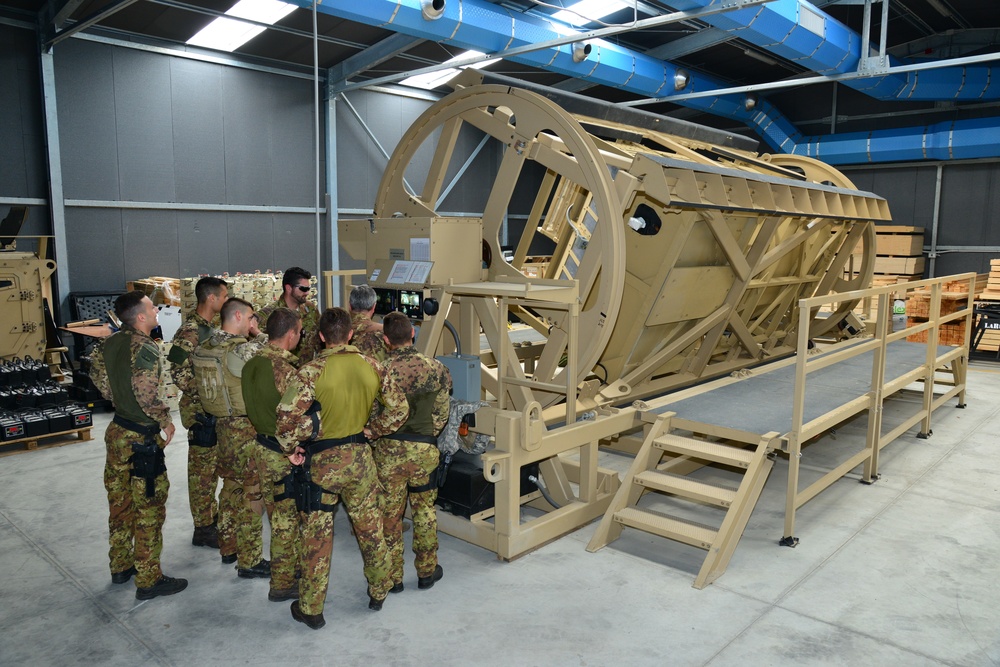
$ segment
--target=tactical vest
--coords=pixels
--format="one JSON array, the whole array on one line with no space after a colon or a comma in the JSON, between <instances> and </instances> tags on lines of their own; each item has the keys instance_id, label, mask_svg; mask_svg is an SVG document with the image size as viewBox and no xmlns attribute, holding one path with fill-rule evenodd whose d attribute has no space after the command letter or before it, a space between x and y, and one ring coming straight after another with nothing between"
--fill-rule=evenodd
<instances>
[{"instance_id":1,"label":"tactical vest","mask_svg":"<svg viewBox=\"0 0 1000 667\"><path fill-rule=\"evenodd\" d=\"M281 395L278 391L274 381L273 361L263 356L257 356L246 363L241 379L247 414L257 433L274 437L276 433L276 409L281 399Z\"/></svg>"},{"instance_id":2,"label":"tactical vest","mask_svg":"<svg viewBox=\"0 0 1000 667\"><path fill-rule=\"evenodd\" d=\"M235 337L219 345L199 345L190 355L200 401L205 412L216 417L246 416L246 409L241 388L241 377L245 362L231 351L235 346L245 343L246 339L242 337Z\"/></svg>"},{"instance_id":3,"label":"tactical vest","mask_svg":"<svg viewBox=\"0 0 1000 667\"><path fill-rule=\"evenodd\" d=\"M145 414L135 396L132 386L132 378L133 372L131 352L131 334L127 329L111 335L104 343L103 350L105 365L114 400L115 412L124 418L141 425L156 425L155 421ZM158 369L158 352L154 352L154 344L151 340L140 349L141 359L136 359L140 363L144 363L151 368Z\"/></svg>"}]
</instances>

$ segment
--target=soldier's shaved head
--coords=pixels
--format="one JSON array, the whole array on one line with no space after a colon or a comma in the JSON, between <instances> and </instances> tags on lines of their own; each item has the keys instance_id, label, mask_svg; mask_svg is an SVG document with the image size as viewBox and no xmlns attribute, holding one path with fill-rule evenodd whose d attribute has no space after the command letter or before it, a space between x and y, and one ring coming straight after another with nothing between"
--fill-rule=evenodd
<instances>
[{"instance_id":1,"label":"soldier's shaved head","mask_svg":"<svg viewBox=\"0 0 1000 667\"><path fill-rule=\"evenodd\" d=\"M267 318L266 327L266 333L271 341L280 338L292 330L298 327L301 320L300 315L296 312L284 307L275 309Z\"/></svg>"},{"instance_id":2,"label":"soldier's shaved head","mask_svg":"<svg viewBox=\"0 0 1000 667\"><path fill-rule=\"evenodd\" d=\"M220 311L221 320L224 325L234 320L237 312L242 312L246 316L253 312L254 308L250 302L239 298L234 297L227 300Z\"/></svg>"},{"instance_id":3,"label":"soldier's shaved head","mask_svg":"<svg viewBox=\"0 0 1000 667\"><path fill-rule=\"evenodd\" d=\"M198 304L204 304L211 295L222 296L223 292L228 289L228 285L226 281L220 278L208 276L198 280L195 287L195 293Z\"/></svg>"},{"instance_id":4,"label":"soldier's shaved head","mask_svg":"<svg viewBox=\"0 0 1000 667\"><path fill-rule=\"evenodd\" d=\"M122 295L117 298L114 303L114 308L116 316L124 323L130 326L134 326L137 317L144 309L143 299L146 295L143 291L135 290Z\"/></svg>"}]
</instances>

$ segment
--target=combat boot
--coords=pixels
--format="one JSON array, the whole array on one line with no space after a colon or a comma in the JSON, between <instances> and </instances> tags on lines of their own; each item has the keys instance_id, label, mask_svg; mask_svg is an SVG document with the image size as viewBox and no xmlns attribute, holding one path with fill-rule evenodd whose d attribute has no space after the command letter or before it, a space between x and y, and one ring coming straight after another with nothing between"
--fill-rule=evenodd
<instances>
[{"instance_id":1,"label":"combat boot","mask_svg":"<svg viewBox=\"0 0 1000 667\"><path fill-rule=\"evenodd\" d=\"M428 589L434 586L434 583L443 578L443 567L437 564L431 576L425 577L418 577L418 589Z\"/></svg>"},{"instance_id":2,"label":"combat boot","mask_svg":"<svg viewBox=\"0 0 1000 667\"><path fill-rule=\"evenodd\" d=\"M112 573L111 578L113 584L122 584L128 582L137 572L136 567L132 566L127 569L116 573Z\"/></svg>"},{"instance_id":3,"label":"combat boot","mask_svg":"<svg viewBox=\"0 0 1000 667\"><path fill-rule=\"evenodd\" d=\"M277 602L291 600L296 600L300 598L298 586L284 589L278 589L270 588L268 595L268 601Z\"/></svg>"},{"instance_id":4,"label":"combat boot","mask_svg":"<svg viewBox=\"0 0 1000 667\"><path fill-rule=\"evenodd\" d=\"M208 547L214 549L219 549L219 545L217 527L215 523L209 525L200 527L195 527L192 542L193 546L199 546Z\"/></svg>"},{"instance_id":5,"label":"combat boot","mask_svg":"<svg viewBox=\"0 0 1000 667\"><path fill-rule=\"evenodd\" d=\"M263 558L260 562L250 568L237 568L237 573L240 578L269 578L271 573L270 566L270 562Z\"/></svg>"},{"instance_id":6,"label":"combat boot","mask_svg":"<svg viewBox=\"0 0 1000 667\"><path fill-rule=\"evenodd\" d=\"M401 593L404 589L404 584L401 582L396 582L393 586L389 591L391 593Z\"/></svg>"},{"instance_id":7,"label":"combat boot","mask_svg":"<svg viewBox=\"0 0 1000 667\"><path fill-rule=\"evenodd\" d=\"M299 601L294 601L291 605L291 612L292 616L295 620L304 624L311 629L317 630L325 626L326 623L322 613L313 615L306 614L302 612L299 606Z\"/></svg>"},{"instance_id":8,"label":"combat boot","mask_svg":"<svg viewBox=\"0 0 1000 667\"><path fill-rule=\"evenodd\" d=\"M135 597L139 600L146 600L161 596L172 595L182 591L188 586L188 580L181 578L173 578L163 575L153 586L144 588L137 588Z\"/></svg>"}]
</instances>

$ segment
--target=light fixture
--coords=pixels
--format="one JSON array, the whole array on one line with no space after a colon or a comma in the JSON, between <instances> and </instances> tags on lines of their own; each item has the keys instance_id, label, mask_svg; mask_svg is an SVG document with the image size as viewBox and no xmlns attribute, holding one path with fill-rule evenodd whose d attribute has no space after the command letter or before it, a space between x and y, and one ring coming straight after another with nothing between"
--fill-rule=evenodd
<instances>
[{"instance_id":1,"label":"light fixture","mask_svg":"<svg viewBox=\"0 0 1000 667\"><path fill-rule=\"evenodd\" d=\"M744 54L763 63L773 66L779 65L779 63L776 59L754 50L747 48L743 49Z\"/></svg>"},{"instance_id":2,"label":"light fixture","mask_svg":"<svg viewBox=\"0 0 1000 667\"><path fill-rule=\"evenodd\" d=\"M674 76L674 85L675 91L680 91L687 87L689 83L690 77L689 73L683 69L676 69Z\"/></svg>"},{"instance_id":3,"label":"light fixture","mask_svg":"<svg viewBox=\"0 0 1000 667\"><path fill-rule=\"evenodd\" d=\"M265 31L265 27L244 22L237 19L246 19L260 23L273 25L296 9L296 5L289 4L278 0L241 0L226 12L227 17L218 17L187 41L187 44L231 52L238 48L254 37Z\"/></svg>"},{"instance_id":4,"label":"light fixture","mask_svg":"<svg viewBox=\"0 0 1000 667\"><path fill-rule=\"evenodd\" d=\"M421 14L425 20L436 20L443 16L446 4L445 0L421 0Z\"/></svg>"},{"instance_id":5,"label":"light fixture","mask_svg":"<svg viewBox=\"0 0 1000 667\"><path fill-rule=\"evenodd\" d=\"M745 96L744 103L744 107L745 111L749 112L756 108L758 101L758 96L754 93L749 93Z\"/></svg>"},{"instance_id":6,"label":"light fixture","mask_svg":"<svg viewBox=\"0 0 1000 667\"><path fill-rule=\"evenodd\" d=\"M593 49L590 43L583 42L572 43L572 58L574 62L579 63L587 59Z\"/></svg>"},{"instance_id":7,"label":"light fixture","mask_svg":"<svg viewBox=\"0 0 1000 667\"><path fill-rule=\"evenodd\" d=\"M448 68L417 75L401 80L399 84L427 90L432 90L445 83L458 73L459 69L455 68ZM447 64L475 56L485 55L477 51L470 50L459 54L442 63ZM481 69L501 61L499 59L481 61L461 68Z\"/></svg>"},{"instance_id":8,"label":"light fixture","mask_svg":"<svg viewBox=\"0 0 1000 667\"><path fill-rule=\"evenodd\" d=\"M619 10L630 6L627 2L620 0L582 0L552 15L553 19L575 26L583 25L603 18Z\"/></svg>"}]
</instances>

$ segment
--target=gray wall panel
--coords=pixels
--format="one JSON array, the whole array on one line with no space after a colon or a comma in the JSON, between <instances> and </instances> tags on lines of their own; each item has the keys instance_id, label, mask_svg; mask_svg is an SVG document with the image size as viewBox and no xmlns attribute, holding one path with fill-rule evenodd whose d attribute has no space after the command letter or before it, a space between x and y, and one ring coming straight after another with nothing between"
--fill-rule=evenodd
<instances>
[{"instance_id":1,"label":"gray wall panel","mask_svg":"<svg viewBox=\"0 0 1000 667\"><path fill-rule=\"evenodd\" d=\"M887 199L894 224L907 226L930 227L932 221L931 214L933 209L934 195L933 187L928 191L921 191L917 170L909 169L893 170L875 170L871 191Z\"/></svg>"},{"instance_id":2,"label":"gray wall panel","mask_svg":"<svg viewBox=\"0 0 1000 667\"><path fill-rule=\"evenodd\" d=\"M174 178L177 200L195 203L220 203L226 201L223 100L222 95L222 68L208 63L179 59L171 59L171 110L173 121Z\"/></svg>"},{"instance_id":3,"label":"gray wall panel","mask_svg":"<svg viewBox=\"0 0 1000 667\"><path fill-rule=\"evenodd\" d=\"M1000 253L946 253L939 256L935 263L935 276L944 276L967 272L990 273L990 259L1000 258Z\"/></svg>"},{"instance_id":4,"label":"gray wall panel","mask_svg":"<svg viewBox=\"0 0 1000 667\"><path fill-rule=\"evenodd\" d=\"M316 275L319 271L316 262L316 224L314 215L286 214L274 214L273 219L274 229L273 233L274 257L274 264L273 269L280 272L292 266L299 266Z\"/></svg>"},{"instance_id":5,"label":"gray wall panel","mask_svg":"<svg viewBox=\"0 0 1000 667\"><path fill-rule=\"evenodd\" d=\"M272 136L272 150L269 161L274 198L273 203L278 205L299 206L314 206L316 201L316 186L315 153L313 101L312 86L300 80L271 77L272 90L269 126ZM325 162L322 155L325 149L325 137L321 122L319 139L320 153L320 203L325 192Z\"/></svg>"},{"instance_id":6,"label":"gray wall panel","mask_svg":"<svg viewBox=\"0 0 1000 667\"><path fill-rule=\"evenodd\" d=\"M68 198L113 200L120 198L118 151L116 131L114 73L112 62L113 47L76 40L67 40L58 45L55 56L59 128L65 193Z\"/></svg>"},{"instance_id":7,"label":"gray wall panel","mask_svg":"<svg viewBox=\"0 0 1000 667\"><path fill-rule=\"evenodd\" d=\"M25 129L29 119L25 117L23 97L40 93L37 81L33 88L25 81L24 68L26 52L19 35L26 32L0 25L0 99L6 102L0 105L0 144L3 148L3 157L0 161L0 195L19 197L28 196L28 177L26 153L31 148L25 146ZM0 218L4 215L5 208L0 208Z\"/></svg>"},{"instance_id":8,"label":"gray wall panel","mask_svg":"<svg viewBox=\"0 0 1000 667\"><path fill-rule=\"evenodd\" d=\"M229 69L224 72L224 115L226 120L225 141L225 163L227 190L227 204L258 204L271 203L273 199L270 174L271 138L268 108L271 103L270 87L265 74L237 69Z\"/></svg>"},{"instance_id":9,"label":"gray wall panel","mask_svg":"<svg viewBox=\"0 0 1000 667\"><path fill-rule=\"evenodd\" d=\"M264 213L229 213L227 217L229 245L228 265L229 273L263 271L275 266L274 255L273 228L272 215Z\"/></svg>"},{"instance_id":10,"label":"gray wall panel","mask_svg":"<svg viewBox=\"0 0 1000 667\"><path fill-rule=\"evenodd\" d=\"M121 199L134 201L166 202L175 200L173 138L170 97L170 60L159 55L128 49L114 49L113 56L115 87L115 115L119 156L119 172Z\"/></svg>"},{"instance_id":11,"label":"gray wall panel","mask_svg":"<svg viewBox=\"0 0 1000 667\"><path fill-rule=\"evenodd\" d=\"M227 214L223 212L178 212L177 219L179 277L191 277L203 274L219 274L229 271L228 260L229 243Z\"/></svg>"},{"instance_id":12,"label":"gray wall panel","mask_svg":"<svg viewBox=\"0 0 1000 667\"><path fill-rule=\"evenodd\" d=\"M992 214L988 207L989 200L987 194L994 181L993 174L995 170L982 168L979 164L946 166L944 170L941 204L941 218L938 235L938 245L982 245L987 237L985 229Z\"/></svg>"},{"instance_id":13,"label":"gray wall panel","mask_svg":"<svg viewBox=\"0 0 1000 667\"><path fill-rule=\"evenodd\" d=\"M122 214L122 233L124 240L123 252L126 280L133 280L153 276L179 277L178 226L175 211L124 210Z\"/></svg>"},{"instance_id":14,"label":"gray wall panel","mask_svg":"<svg viewBox=\"0 0 1000 667\"><path fill-rule=\"evenodd\" d=\"M98 291L123 288L126 280L124 263L121 259L124 253L122 230L122 211L103 209L66 209L67 242L72 258L72 287L74 291Z\"/></svg>"}]
</instances>

